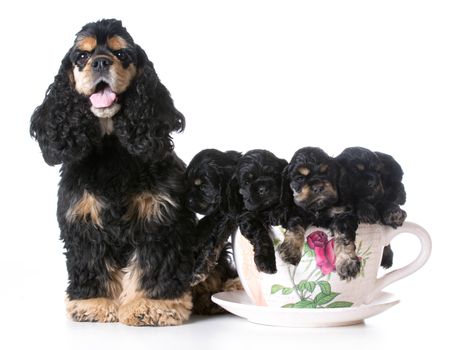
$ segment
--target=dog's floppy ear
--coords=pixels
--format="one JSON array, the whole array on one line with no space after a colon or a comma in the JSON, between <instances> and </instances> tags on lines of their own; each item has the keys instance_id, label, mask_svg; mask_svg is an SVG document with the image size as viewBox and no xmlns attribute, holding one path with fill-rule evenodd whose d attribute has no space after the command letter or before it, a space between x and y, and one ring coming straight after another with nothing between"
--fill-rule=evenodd
<instances>
[{"instance_id":1,"label":"dog's floppy ear","mask_svg":"<svg viewBox=\"0 0 463 350\"><path fill-rule=\"evenodd\" d=\"M69 161L81 159L89 153L93 146L102 137L97 118L90 112L88 100L76 92L70 79L72 66L69 56L71 51L70 49L63 59L58 73L55 77L53 83L49 86L42 104L36 108L31 118L30 133L39 143L46 164L54 165Z\"/></svg>"},{"instance_id":2,"label":"dog's floppy ear","mask_svg":"<svg viewBox=\"0 0 463 350\"><path fill-rule=\"evenodd\" d=\"M227 196L226 196L228 204L228 209L229 213L233 215L237 215L242 211L243 205L243 201L241 196L239 193L239 185L236 174L234 174L228 184L227 189Z\"/></svg>"},{"instance_id":3,"label":"dog's floppy ear","mask_svg":"<svg viewBox=\"0 0 463 350\"><path fill-rule=\"evenodd\" d=\"M290 164L286 165L282 172L281 179L280 199L280 203L283 205L290 205L292 201L292 193L290 186L290 180L289 176L290 168Z\"/></svg>"},{"instance_id":4,"label":"dog's floppy ear","mask_svg":"<svg viewBox=\"0 0 463 350\"><path fill-rule=\"evenodd\" d=\"M351 201L352 197L352 185L350 181L349 175L344 167L340 162L336 161L335 160L335 164L337 173L337 182L336 184L339 198L343 200L344 201Z\"/></svg>"},{"instance_id":5,"label":"dog's floppy ear","mask_svg":"<svg viewBox=\"0 0 463 350\"><path fill-rule=\"evenodd\" d=\"M173 144L170 133L175 131L179 132L183 131L185 124L184 116L175 108L173 101L168 90L160 81L151 62L142 48L136 44L137 52L137 75L129 88L123 96L124 100L122 113L114 120L114 128L121 142L131 154L148 159L157 158L162 158L165 154L173 149Z\"/></svg>"}]
</instances>

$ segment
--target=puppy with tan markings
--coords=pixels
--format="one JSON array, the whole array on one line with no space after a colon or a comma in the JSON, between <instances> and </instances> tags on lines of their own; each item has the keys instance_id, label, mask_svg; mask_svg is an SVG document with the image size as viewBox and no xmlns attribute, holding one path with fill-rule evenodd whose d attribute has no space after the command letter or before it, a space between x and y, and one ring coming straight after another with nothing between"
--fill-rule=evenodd
<instances>
[{"instance_id":1,"label":"puppy with tan markings","mask_svg":"<svg viewBox=\"0 0 463 350\"><path fill-rule=\"evenodd\" d=\"M344 150L337 158L338 161L346 171L346 177L351 188L351 195L353 204L357 218L360 223L368 223L373 224L378 222L395 228L402 225L406 217L406 212L399 207L405 203L406 195L404 187L402 183L403 172L400 166L394 158L389 155L378 152L373 152L365 148L359 147L352 147ZM385 268L392 266L393 258L393 253L389 245L385 247L381 264Z\"/></svg>"},{"instance_id":2,"label":"puppy with tan markings","mask_svg":"<svg viewBox=\"0 0 463 350\"><path fill-rule=\"evenodd\" d=\"M330 228L335 237L336 269L341 279L355 278L360 268L360 262L355 253L355 233L357 229L357 222L350 205L349 190L344 180L343 170L338 165L335 160L319 148L308 147L297 150L284 172L283 191L292 194L295 207L291 207L288 227L284 241L277 249L283 261L297 265L301 258L304 241L304 234L307 227L311 225Z\"/></svg>"},{"instance_id":3,"label":"puppy with tan markings","mask_svg":"<svg viewBox=\"0 0 463 350\"><path fill-rule=\"evenodd\" d=\"M190 286L194 261L192 240L196 218L183 205L185 164L174 153L171 132L184 130L184 116L176 109L168 91L159 79L151 62L141 47L136 44L119 20L102 20L84 26L77 35L73 45L63 58L61 66L42 103L32 115L30 133L39 143L45 162L50 165L61 164L61 181L59 186L57 215L65 250L69 280L67 291L68 313L74 321L121 322L130 325L177 325L188 319L192 308Z\"/></svg>"},{"instance_id":4,"label":"puppy with tan markings","mask_svg":"<svg viewBox=\"0 0 463 350\"><path fill-rule=\"evenodd\" d=\"M206 149L195 155L187 168L186 180L187 184L186 204L189 209L194 212L205 216L198 223L196 230L197 239L199 243L194 272L193 285L205 279L216 265L220 254L230 236L237 229L236 218L228 208L227 191L238 160L242 155L234 151L222 152L215 149Z\"/></svg>"}]
</instances>

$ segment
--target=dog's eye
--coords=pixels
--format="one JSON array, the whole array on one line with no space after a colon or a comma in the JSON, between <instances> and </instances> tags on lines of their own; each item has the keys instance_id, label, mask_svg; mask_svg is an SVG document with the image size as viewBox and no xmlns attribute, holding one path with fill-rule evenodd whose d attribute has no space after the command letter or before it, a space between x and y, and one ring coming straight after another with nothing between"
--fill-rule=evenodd
<instances>
[{"instance_id":1,"label":"dog's eye","mask_svg":"<svg viewBox=\"0 0 463 350\"><path fill-rule=\"evenodd\" d=\"M116 52L115 53L116 57L121 60L124 60L127 56L125 52L121 50L120 50Z\"/></svg>"},{"instance_id":2,"label":"dog's eye","mask_svg":"<svg viewBox=\"0 0 463 350\"><path fill-rule=\"evenodd\" d=\"M295 177L295 181L298 182L302 182L305 178L305 177L301 175L298 175Z\"/></svg>"},{"instance_id":3,"label":"dog's eye","mask_svg":"<svg viewBox=\"0 0 463 350\"><path fill-rule=\"evenodd\" d=\"M89 58L90 54L89 52L80 52L77 58L77 60L81 61L85 60Z\"/></svg>"}]
</instances>

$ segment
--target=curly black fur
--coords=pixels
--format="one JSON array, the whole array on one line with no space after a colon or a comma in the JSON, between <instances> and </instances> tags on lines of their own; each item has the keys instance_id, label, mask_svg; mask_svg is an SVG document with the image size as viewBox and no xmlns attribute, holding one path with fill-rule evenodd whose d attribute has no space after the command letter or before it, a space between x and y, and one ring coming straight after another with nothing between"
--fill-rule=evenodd
<instances>
[{"instance_id":1,"label":"curly black fur","mask_svg":"<svg viewBox=\"0 0 463 350\"><path fill-rule=\"evenodd\" d=\"M270 235L270 226L281 225L285 219L284 212L280 203L281 191L281 175L284 168L287 164L286 160L277 158L273 153L265 150L252 150L243 155L238 162L236 171L232 180L229 193L230 209L234 213L236 213L240 231L250 242L254 249L254 260L258 270L267 273L276 273L275 253Z\"/></svg>"},{"instance_id":2,"label":"curly black fur","mask_svg":"<svg viewBox=\"0 0 463 350\"><path fill-rule=\"evenodd\" d=\"M229 237L237 228L236 219L231 213L228 207L227 190L238 160L242 154L234 151L223 152L213 149L208 149L198 152L187 167L187 207L193 212L205 215L199 222L196 229L196 233L199 243L192 284L194 285L204 280L216 265L222 250Z\"/></svg>"},{"instance_id":3,"label":"curly black fur","mask_svg":"<svg viewBox=\"0 0 463 350\"><path fill-rule=\"evenodd\" d=\"M399 164L389 155L377 152L373 152L365 148L359 147L352 147L344 150L337 158L338 162L342 165L346 172L347 178L352 189L352 199L358 221L362 223L381 223L395 228L402 225L406 217L406 212L399 207L405 203L406 196L404 187L402 183L403 172ZM393 253L389 246L385 248L381 265L386 268L392 266Z\"/></svg>"},{"instance_id":4,"label":"curly black fur","mask_svg":"<svg viewBox=\"0 0 463 350\"><path fill-rule=\"evenodd\" d=\"M119 20L103 20L83 26L75 41L86 36L95 36L98 44L91 56L102 55L116 59L106 46L106 39L117 34L126 41L124 69L132 65L137 73L126 89L118 94L117 101L122 107L112 118L115 128L108 134L103 134L100 127L101 120L92 113L89 98L76 91L72 77L76 62L77 43L72 47L62 60L62 64L42 103L32 114L30 133L39 143L45 161L50 165L62 164L58 198L58 220L66 252L69 281L67 293L70 300L111 296L107 284L113 282L111 274L129 265L135 266L140 275L138 288L149 298L170 299L179 297L189 290L194 260L192 249L192 240L196 218L184 205L184 181L185 165L174 153L170 133L184 129L184 117L175 107L168 91L160 81L146 54L133 40ZM145 195L158 201L159 207L153 215L144 215L131 208L137 195ZM75 208L81 200L92 209ZM79 210L84 210L83 215L72 216Z\"/></svg>"}]
</instances>

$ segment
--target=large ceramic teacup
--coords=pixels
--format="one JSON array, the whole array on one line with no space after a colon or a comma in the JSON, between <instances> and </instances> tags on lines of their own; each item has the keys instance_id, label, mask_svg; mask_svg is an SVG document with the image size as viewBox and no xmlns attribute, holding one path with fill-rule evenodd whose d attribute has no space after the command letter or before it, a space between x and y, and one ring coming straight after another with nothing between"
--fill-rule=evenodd
<instances>
[{"instance_id":1,"label":"large ceramic teacup","mask_svg":"<svg viewBox=\"0 0 463 350\"><path fill-rule=\"evenodd\" d=\"M296 308L336 308L357 306L370 303L377 294L386 286L413 273L423 266L431 254L431 240L426 230L417 224L407 222L397 229L386 226L361 224L357 231L356 250L361 262L361 269L359 274L356 278L349 281L341 280L338 276L335 269L334 241L327 229L312 227L306 231L302 259L297 267L284 263L276 252L277 274L267 274L258 272L253 259L253 249L249 242L237 231L233 237L233 246L235 261L241 281L247 294L256 305L266 306ZM392 271L379 278L378 273L384 247L397 235L404 232L413 234L419 238L421 245L421 250L418 256L413 262L406 266ZM273 236L275 249L283 240L283 230L279 228L273 228Z\"/></svg>"}]
</instances>

